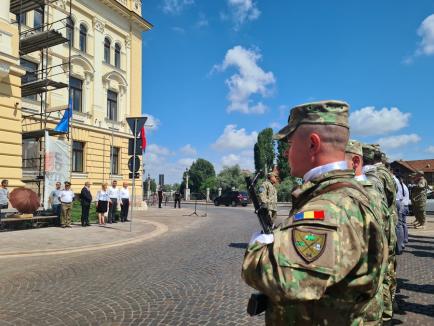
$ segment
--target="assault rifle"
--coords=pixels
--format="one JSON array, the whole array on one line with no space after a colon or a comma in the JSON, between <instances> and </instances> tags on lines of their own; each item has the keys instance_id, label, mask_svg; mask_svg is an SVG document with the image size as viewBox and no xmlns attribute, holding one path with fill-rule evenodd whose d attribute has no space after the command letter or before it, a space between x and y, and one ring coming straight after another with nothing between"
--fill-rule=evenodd
<instances>
[{"instance_id":1,"label":"assault rifle","mask_svg":"<svg viewBox=\"0 0 434 326\"><path fill-rule=\"evenodd\" d=\"M260 170L253 179L249 175L245 179L246 183L248 192L253 204L262 229L265 234L269 234L272 232L272 228L273 224L269 215L268 209L260 205L258 197L255 190L255 187L259 177L263 173ZM268 298L264 294L260 293L255 293L251 295L248 304L247 309L248 315L253 316L258 315L266 310Z\"/></svg>"},{"instance_id":2,"label":"assault rifle","mask_svg":"<svg viewBox=\"0 0 434 326\"><path fill-rule=\"evenodd\" d=\"M263 173L260 170L253 179L249 175L245 179L246 183L248 192L253 204L258 218L261 226L264 233L270 234L272 229L273 224L271 218L270 218L268 209L265 207L261 207L258 197L256 193L255 186L257 182L259 177Z\"/></svg>"}]
</instances>

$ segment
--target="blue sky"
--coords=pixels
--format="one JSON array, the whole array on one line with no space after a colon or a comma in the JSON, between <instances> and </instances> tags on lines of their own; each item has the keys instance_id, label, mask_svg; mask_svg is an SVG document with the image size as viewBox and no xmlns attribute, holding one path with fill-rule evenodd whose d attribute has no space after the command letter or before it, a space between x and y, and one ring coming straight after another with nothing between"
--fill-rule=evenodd
<instances>
[{"instance_id":1,"label":"blue sky","mask_svg":"<svg viewBox=\"0 0 434 326\"><path fill-rule=\"evenodd\" d=\"M155 25L154 29L143 35L143 76L142 111L154 126L148 129L148 148L145 158L145 168L154 178L160 173L166 174L166 183L179 182L182 171L199 157L210 160L219 171L224 165L240 164L242 168L253 169L253 147L258 132L267 127L277 129L286 123L289 110L294 105L315 100L338 99L347 101L351 106L351 137L368 142L379 142L391 159L421 159L434 157L434 1L385 0L381 1L331 0L325 1L291 0L143 0L142 16Z\"/></svg>"}]
</instances>

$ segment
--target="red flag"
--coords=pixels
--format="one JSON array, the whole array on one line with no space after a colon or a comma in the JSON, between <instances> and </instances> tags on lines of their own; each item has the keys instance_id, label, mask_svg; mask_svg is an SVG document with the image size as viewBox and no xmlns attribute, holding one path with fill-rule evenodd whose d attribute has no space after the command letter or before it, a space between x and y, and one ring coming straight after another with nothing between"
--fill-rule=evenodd
<instances>
[{"instance_id":1,"label":"red flag","mask_svg":"<svg viewBox=\"0 0 434 326\"><path fill-rule=\"evenodd\" d=\"M142 147L142 151L145 152L146 147L147 143L145 129L146 128L142 127L141 131L140 135L141 133Z\"/></svg>"}]
</instances>

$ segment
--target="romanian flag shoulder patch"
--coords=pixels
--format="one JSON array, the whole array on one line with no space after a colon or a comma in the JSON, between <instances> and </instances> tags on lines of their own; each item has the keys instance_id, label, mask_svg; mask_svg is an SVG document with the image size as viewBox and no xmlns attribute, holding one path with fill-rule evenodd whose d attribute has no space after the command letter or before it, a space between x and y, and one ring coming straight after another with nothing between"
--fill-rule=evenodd
<instances>
[{"instance_id":1,"label":"romanian flag shoulder patch","mask_svg":"<svg viewBox=\"0 0 434 326\"><path fill-rule=\"evenodd\" d=\"M325 212L323 211L303 211L305 212L300 212L295 214L293 218L294 221L307 220L324 220L325 216Z\"/></svg>"}]
</instances>

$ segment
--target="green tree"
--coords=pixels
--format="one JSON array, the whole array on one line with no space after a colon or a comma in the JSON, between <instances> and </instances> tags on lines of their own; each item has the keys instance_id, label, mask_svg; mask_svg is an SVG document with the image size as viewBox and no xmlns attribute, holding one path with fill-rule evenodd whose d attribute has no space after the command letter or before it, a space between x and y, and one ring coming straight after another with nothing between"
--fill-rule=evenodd
<instances>
[{"instance_id":1,"label":"green tree","mask_svg":"<svg viewBox=\"0 0 434 326\"><path fill-rule=\"evenodd\" d=\"M277 148L277 166L279 170L279 176L281 180L282 181L283 181L289 177L290 177L290 171L287 157L284 156L285 151L288 149L288 143L285 141L278 141Z\"/></svg>"},{"instance_id":2,"label":"green tree","mask_svg":"<svg viewBox=\"0 0 434 326\"><path fill-rule=\"evenodd\" d=\"M217 185L222 188L222 192L230 191L233 187L237 190L246 190L245 178L245 174L241 172L240 166L238 164L231 167L224 167L217 177Z\"/></svg>"},{"instance_id":3,"label":"green tree","mask_svg":"<svg viewBox=\"0 0 434 326\"><path fill-rule=\"evenodd\" d=\"M192 164L189 170L189 186L191 193L197 192L201 192L202 186L207 179L215 177L215 171L214 167L211 162L204 159L199 158Z\"/></svg>"},{"instance_id":4,"label":"green tree","mask_svg":"<svg viewBox=\"0 0 434 326\"><path fill-rule=\"evenodd\" d=\"M256 173L257 172L262 169L266 174L273 166L275 155L273 136L273 130L270 128L266 128L261 131L258 135L257 142L254 148L254 156Z\"/></svg>"},{"instance_id":5,"label":"green tree","mask_svg":"<svg viewBox=\"0 0 434 326\"><path fill-rule=\"evenodd\" d=\"M276 185L278 201L280 202L284 201L285 202L290 202L291 200L291 194L292 190L297 184L294 177L289 177L280 183Z\"/></svg>"},{"instance_id":6,"label":"green tree","mask_svg":"<svg viewBox=\"0 0 434 326\"><path fill-rule=\"evenodd\" d=\"M150 190L151 192L155 192L157 188L157 183L156 185L155 179L150 179ZM148 188L148 180L147 178L144 182L144 189L145 193L147 192Z\"/></svg>"}]
</instances>

